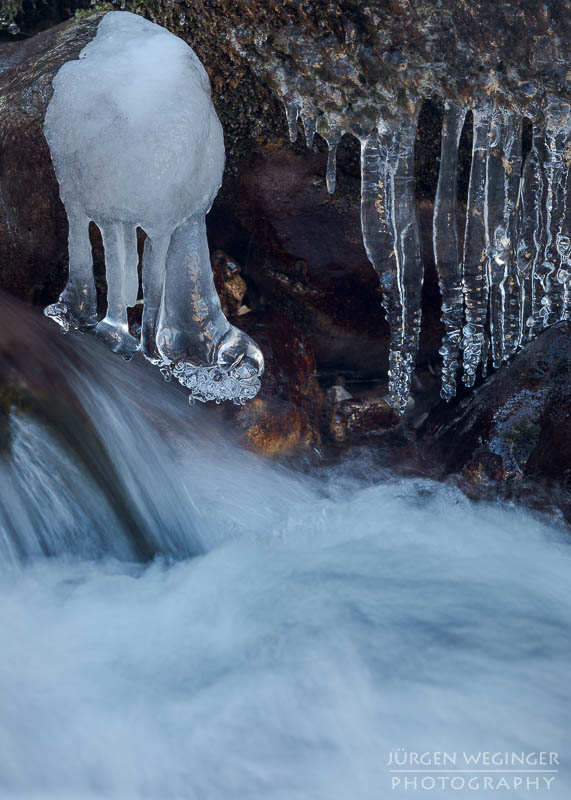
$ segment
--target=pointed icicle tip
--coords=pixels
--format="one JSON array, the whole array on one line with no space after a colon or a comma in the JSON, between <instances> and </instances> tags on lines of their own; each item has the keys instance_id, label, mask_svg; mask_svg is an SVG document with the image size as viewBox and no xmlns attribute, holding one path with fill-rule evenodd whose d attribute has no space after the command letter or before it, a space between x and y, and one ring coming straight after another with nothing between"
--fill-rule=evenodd
<instances>
[{"instance_id":1,"label":"pointed icicle tip","mask_svg":"<svg viewBox=\"0 0 571 800\"><path fill-rule=\"evenodd\" d=\"M303 115L302 121L303 121L306 145L308 149L312 149L314 141L314 137L316 132L316 117L314 113L308 113Z\"/></svg>"},{"instance_id":2,"label":"pointed icicle tip","mask_svg":"<svg viewBox=\"0 0 571 800\"><path fill-rule=\"evenodd\" d=\"M300 111L299 105L295 102L286 102L285 107L290 141L294 144L297 140L297 122Z\"/></svg>"},{"instance_id":3,"label":"pointed icicle tip","mask_svg":"<svg viewBox=\"0 0 571 800\"><path fill-rule=\"evenodd\" d=\"M340 128L332 128L324 137L328 145L328 158L326 176L326 183L329 194L333 194L335 192L336 184L336 158L338 145L341 139L344 134L344 130Z\"/></svg>"}]
</instances>

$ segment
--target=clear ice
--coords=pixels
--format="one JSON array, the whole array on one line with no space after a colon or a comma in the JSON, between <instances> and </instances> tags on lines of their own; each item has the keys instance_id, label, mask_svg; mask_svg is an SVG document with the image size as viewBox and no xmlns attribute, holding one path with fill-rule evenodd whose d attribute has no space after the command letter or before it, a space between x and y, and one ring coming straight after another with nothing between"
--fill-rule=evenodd
<instances>
[{"instance_id":1,"label":"clear ice","mask_svg":"<svg viewBox=\"0 0 571 800\"><path fill-rule=\"evenodd\" d=\"M44 128L69 221L69 279L58 301L44 311L65 330L94 328L98 337L114 351L129 360L139 348L147 359L190 389L190 401L229 400L241 405L257 393L264 365L262 353L252 339L226 321L215 289L204 220L220 187L224 163L223 131L212 104L208 76L195 54L181 39L139 16L126 12L109 12L101 21L95 38L82 51L79 59L65 63L56 76ZM91 220L101 229L105 252L107 287L107 313L98 321L92 260L88 229ZM139 285L136 231L140 226L146 234L142 267L143 314L140 340L129 329L126 309L136 304Z\"/></svg>"},{"instance_id":2,"label":"clear ice","mask_svg":"<svg viewBox=\"0 0 571 800\"><path fill-rule=\"evenodd\" d=\"M361 221L364 245L368 256L379 277L383 293L383 304L390 328L389 391L393 405L402 414L406 408L419 340L421 316L421 299L423 280L423 268L416 211L414 180L414 145L420 104L412 102L403 107L400 120L394 123L378 119L376 130L361 133Z\"/></svg>"},{"instance_id":3,"label":"clear ice","mask_svg":"<svg viewBox=\"0 0 571 800\"><path fill-rule=\"evenodd\" d=\"M464 384L474 386L479 368L485 378L490 350L494 368L509 360L538 330L571 317L571 235L567 202L571 153L571 110L568 102L550 94L536 105L533 127L533 143L522 167L522 119L517 113L502 107L492 96L483 98L471 108L460 103L445 102L443 119L440 168L433 215L433 247L442 301L442 397L449 401L456 395L456 376L461 351ZM393 114L379 113L375 128L364 129L361 124L332 115L294 90L295 100L286 102L286 114L292 142L297 136L297 119L302 119L309 148L317 130L329 145L326 180L329 193L335 191L337 146L344 132L351 131L361 142L361 223L365 250L378 275L383 293L382 302L390 328L389 389L393 406L402 413L406 408L419 340L423 270L414 195L414 148L420 101L411 94L391 95ZM463 244L459 246L457 184L459 142L468 111L472 113L473 145ZM283 79L285 97L292 97L292 90Z\"/></svg>"},{"instance_id":4,"label":"clear ice","mask_svg":"<svg viewBox=\"0 0 571 800\"><path fill-rule=\"evenodd\" d=\"M464 383L468 386L474 386L477 369L480 363L485 373L489 347L485 326L487 314L489 282L486 264L488 249L485 210L487 186L487 158L492 110L492 102L487 100L472 109L473 123L473 142L472 157L466 213L463 259L463 282L465 309L465 324L463 330L463 351Z\"/></svg>"},{"instance_id":5,"label":"clear ice","mask_svg":"<svg viewBox=\"0 0 571 800\"><path fill-rule=\"evenodd\" d=\"M434 206L433 225L433 236L434 254L442 300L442 321L446 330L439 353L442 357L442 382L441 395L443 399L450 400L456 393L456 377L463 325L463 290L462 259L460 254L458 236L457 199L458 146L467 111L465 107L455 104L445 104L442 132L440 169Z\"/></svg>"}]
</instances>

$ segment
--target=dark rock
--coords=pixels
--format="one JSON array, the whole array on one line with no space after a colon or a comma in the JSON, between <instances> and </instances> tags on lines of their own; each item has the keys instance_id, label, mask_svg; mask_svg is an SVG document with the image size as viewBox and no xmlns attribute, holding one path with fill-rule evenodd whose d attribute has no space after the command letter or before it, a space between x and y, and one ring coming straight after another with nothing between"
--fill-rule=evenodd
<instances>
[{"instance_id":1,"label":"dark rock","mask_svg":"<svg viewBox=\"0 0 571 800\"><path fill-rule=\"evenodd\" d=\"M350 376L377 378L386 376L388 361L388 329L381 306L381 293L378 279L368 259L362 242L360 222L360 176L354 162L358 149L357 143L348 136L339 150L337 191L329 196L325 183L326 154L318 151L295 151L285 142L260 147L242 164L238 180L223 190L209 221L209 237L213 244L242 254L245 276L266 308L285 309L310 338L321 374L341 371ZM419 358L421 364L436 359L442 333L440 322L440 299L432 253L432 203L424 200L419 207L426 275L423 298L423 325ZM242 223L242 230L251 231L246 248L242 243L239 231L232 239L220 238L220 230L226 238L232 215Z\"/></svg>"},{"instance_id":2,"label":"dark rock","mask_svg":"<svg viewBox=\"0 0 571 800\"><path fill-rule=\"evenodd\" d=\"M345 399L330 405L329 433L334 442L338 444L355 444L373 440L390 432L401 424L402 420L385 399Z\"/></svg>"},{"instance_id":3,"label":"dark rock","mask_svg":"<svg viewBox=\"0 0 571 800\"><path fill-rule=\"evenodd\" d=\"M67 257L67 222L48 148L42 132L43 119L52 91L52 79L63 63L78 56L79 52L93 37L101 15L94 15L78 23L63 24L24 41L0 44L0 203L0 288L32 300L53 299L61 290L65 277Z\"/></svg>"},{"instance_id":4,"label":"dark rock","mask_svg":"<svg viewBox=\"0 0 571 800\"><path fill-rule=\"evenodd\" d=\"M443 475L455 475L469 495L479 498L493 498L497 496L520 499L537 507L544 508L552 503L560 508L571 521L571 328L568 323L561 323L545 331L514 359L510 365L496 372L471 396L451 409L439 408L429 418L422 431L422 446L427 460L434 460L435 469Z\"/></svg>"},{"instance_id":5,"label":"dark rock","mask_svg":"<svg viewBox=\"0 0 571 800\"><path fill-rule=\"evenodd\" d=\"M221 303L223 311L226 316L239 315L250 312L248 307L242 304L247 291L247 284L241 276L241 267L237 262L221 250L216 250L211 255L211 261L215 284Z\"/></svg>"}]
</instances>

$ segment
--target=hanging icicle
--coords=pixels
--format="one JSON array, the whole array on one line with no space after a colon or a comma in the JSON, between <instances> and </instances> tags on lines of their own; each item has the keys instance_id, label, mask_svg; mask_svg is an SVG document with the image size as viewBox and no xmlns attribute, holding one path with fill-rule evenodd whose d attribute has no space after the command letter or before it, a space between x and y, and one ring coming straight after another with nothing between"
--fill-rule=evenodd
<instances>
[{"instance_id":1,"label":"hanging icicle","mask_svg":"<svg viewBox=\"0 0 571 800\"><path fill-rule=\"evenodd\" d=\"M519 219L519 239L517 247L517 265L521 290L521 322L518 346L522 347L529 337L533 336L534 326L533 308L535 304L534 295L535 271L538 265L543 227L543 211L545 184L543 165L545 154L545 132L543 126L536 121L533 125L532 147L525 160L520 187Z\"/></svg>"},{"instance_id":2,"label":"hanging icicle","mask_svg":"<svg viewBox=\"0 0 571 800\"><path fill-rule=\"evenodd\" d=\"M314 138L316 131L316 114L313 112L304 112L302 118L304 129L305 138L307 149L313 149Z\"/></svg>"},{"instance_id":3,"label":"hanging icicle","mask_svg":"<svg viewBox=\"0 0 571 800\"><path fill-rule=\"evenodd\" d=\"M463 350L464 384L470 387L474 385L477 368L480 363L485 374L488 354L488 342L485 330L488 299L488 277L486 268L487 246L485 206L487 187L487 172L486 165L492 109L492 102L487 99L473 108L473 147L466 216L463 263L463 283L465 302L465 315L466 323L463 330Z\"/></svg>"},{"instance_id":4,"label":"hanging icicle","mask_svg":"<svg viewBox=\"0 0 571 800\"><path fill-rule=\"evenodd\" d=\"M546 185L544 225L545 229L544 246L539 274L543 293L541 315L543 328L560 321L565 313L565 294L566 282L558 279L561 256L561 237L565 237L568 229L568 221L566 211L566 193L570 156L569 149L571 129L571 105L550 94L545 114L546 144L547 148L545 164Z\"/></svg>"},{"instance_id":5,"label":"hanging icicle","mask_svg":"<svg viewBox=\"0 0 571 800\"><path fill-rule=\"evenodd\" d=\"M443 118L440 167L433 217L433 241L435 262L437 269L442 300L442 320L445 330L440 351L443 361L441 395L443 399L450 400L456 395L456 377L463 322L462 262L459 252L457 218L457 192L458 146L467 111L464 107L454 104L446 104Z\"/></svg>"},{"instance_id":6,"label":"hanging icicle","mask_svg":"<svg viewBox=\"0 0 571 800\"><path fill-rule=\"evenodd\" d=\"M298 103L294 101L285 101L285 108L290 142L296 143L298 134L297 123L300 113L300 107Z\"/></svg>"},{"instance_id":7,"label":"hanging icicle","mask_svg":"<svg viewBox=\"0 0 571 800\"><path fill-rule=\"evenodd\" d=\"M516 253L518 218L517 208L521 170L521 119L512 112L495 106L492 113L489 145L487 153L486 200L485 214L487 231L488 255L486 263L488 276L490 312L489 317L490 335L493 367L497 368L516 351L520 328L520 289L516 263Z\"/></svg>"},{"instance_id":8,"label":"hanging icicle","mask_svg":"<svg viewBox=\"0 0 571 800\"><path fill-rule=\"evenodd\" d=\"M462 102L445 101L442 129L440 168L433 215L433 248L442 300L441 319L445 330L439 351L442 358L441 397L449 401L455 396L459 358L462 351L463 383L472 388L479 370L485 378L490 348L494 368L512 358L540 329L571 316L571 240L566 197L571 159L571 105L554 95L538 99L534 108L533 141L522 172L522 118L518 112L502 107L491 93L473 107L473 144L462 253L458 236L457 187L459 144L468 109ZM361 142L361 225L366 252L380 279L384 307L390 328L389 389L392 405L402 413L406 408L419 340L423 270L414 192L414 147L420 102L416 96L386 94L387 108L378 118L376 127L364 129L362 119L353 120L351 129ZM302 117L307 147L312 148L317 127L328 145L327 190L335 192L337 147L345 131L338 119L317 108L313 97L304 97L290 87L284 92L290 139L296 141L298 117Z\"/></svg>"},{"instance_id":9,"label":"hanging icicle","mask_svg":"<svg viewBox=\"0 0 571 800\"><path fill-rule=\"evenodd\" d=\"M345 131L339 126L333 126L326 133L322 134L328 146L328 157L326 175L326 183L329 194L334 194L336 185L336 160L337 148Z\"/></svg>"},{"instance_id":10,"label":"hanging icicle","mask_svg":"<svg viewBox=\"0 0 571 800\"><path fill-rule=\"evenodd\" d=\"M406 105L398 122L379 121L377 130L361 136L361 151L362 188L361 193L361 222L367 254L379 276L383 293L383 303L390 329L389 390L394 407L402 414L406 408L417 351L420 328L423 273L416 209L414 182L414 145L420 103L412 103L412 109Z\"/></svg>"}]
</instances>

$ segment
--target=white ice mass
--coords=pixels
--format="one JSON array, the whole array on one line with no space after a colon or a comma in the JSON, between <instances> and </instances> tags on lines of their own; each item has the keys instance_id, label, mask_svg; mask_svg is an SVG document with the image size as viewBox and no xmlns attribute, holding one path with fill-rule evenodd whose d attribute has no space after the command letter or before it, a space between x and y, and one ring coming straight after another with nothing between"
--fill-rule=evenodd
<instances>
[{"instance_id":1,"label":"white ice mass","mask_svg":"<svg viewBox=\"0 0 571 800\"><path fill-rule=\"evenodd\" d=\"M53 80L54 92L47 111L44 128L69 221L69 280L59 300L44 311L66 330L94 327L99 338L127 360L140 348L147 359L173 374L192 391L190 399L244 402L258 393L264 356L250 337L230 324L223 314L213 281L204 219L220 187L224 164L223 131L211 100L208 75L190 47L165 29L128 12L109 12L101 21L95 39L82 50L79 59L65 63ZM91 220L101 229L105 252L108 306L105 318L98 322L91 250L88 229ZM136 229L140 227L147 233L142 264L143 316L140 342L129 329L126 309L136 304L139 285Z\"/></svg>"}]
</instances>

